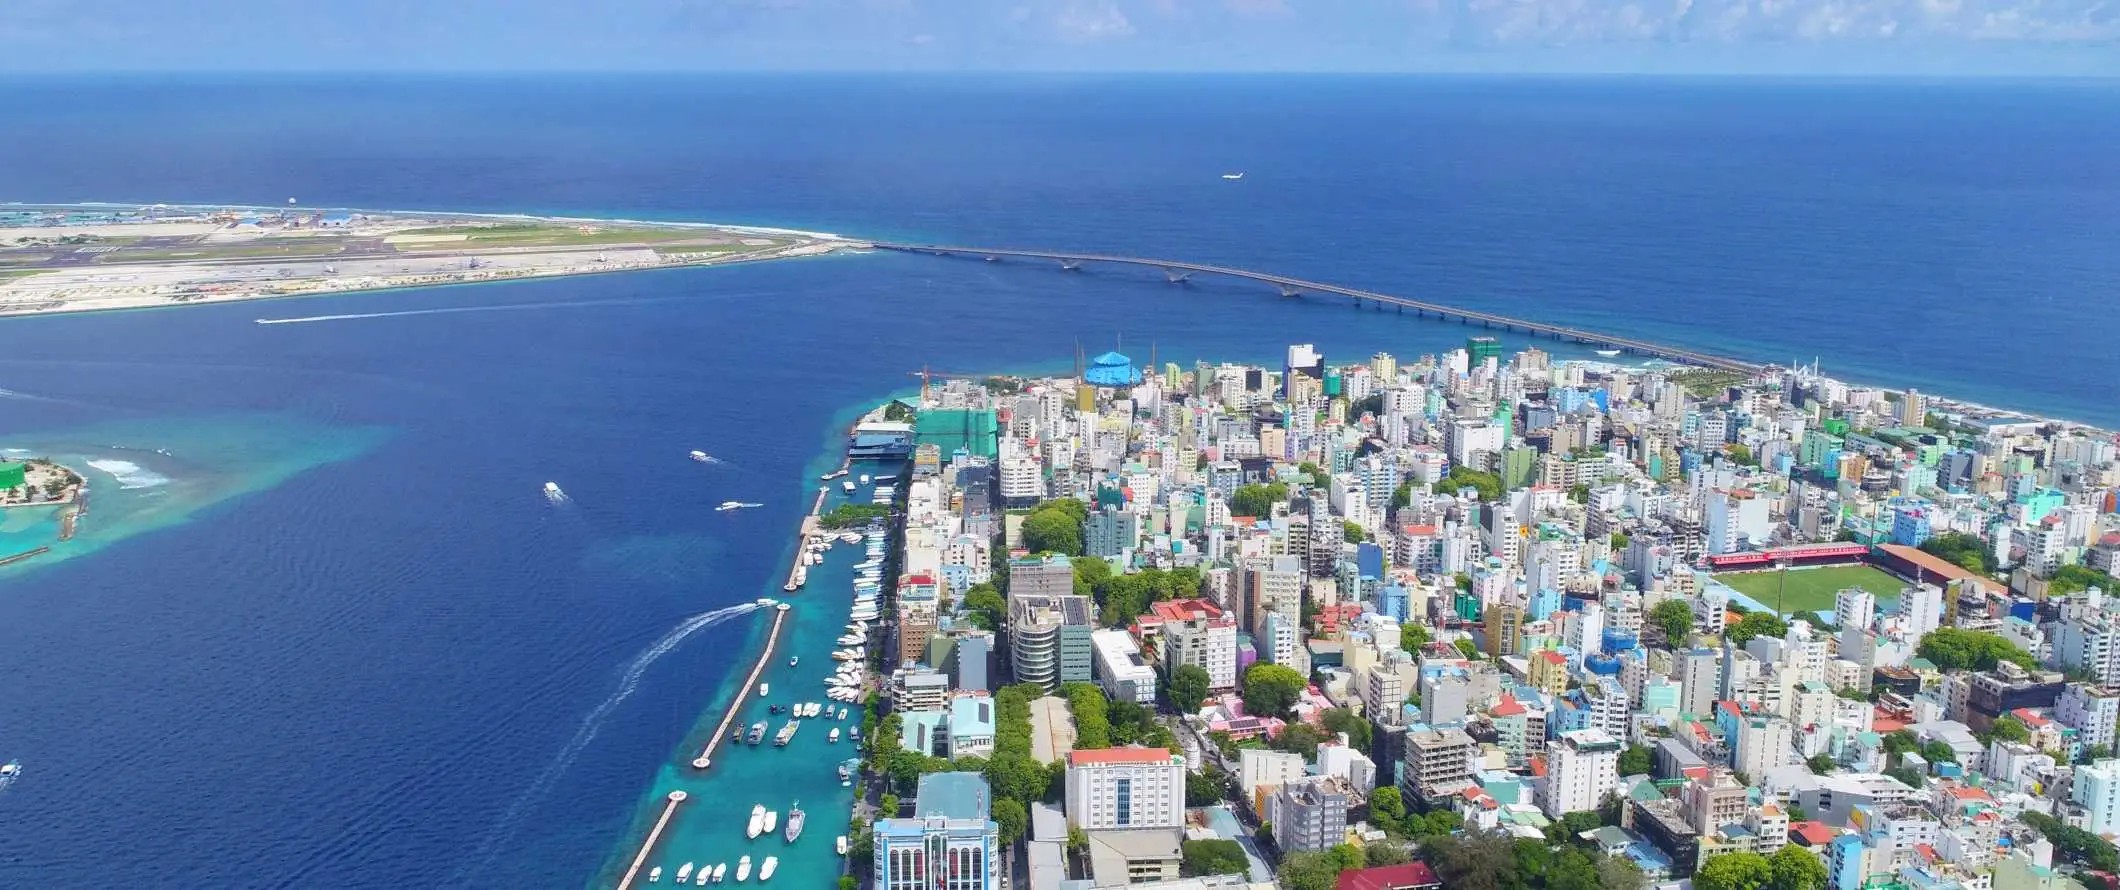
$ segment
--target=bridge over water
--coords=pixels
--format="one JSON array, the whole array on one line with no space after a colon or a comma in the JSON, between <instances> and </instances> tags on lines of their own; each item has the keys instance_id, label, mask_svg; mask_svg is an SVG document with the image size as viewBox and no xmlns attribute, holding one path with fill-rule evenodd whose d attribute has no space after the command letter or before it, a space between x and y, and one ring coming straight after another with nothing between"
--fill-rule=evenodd
<instances>
[{"instance_id":1,"label":"bridge over water","mask_svg":"<svg viewBox=\"0 0 2120 890\"><path fill-rule=\"evenodd\" d=\"M1078 270L1087 263L1126 265L1162 269L1170 282L1183 282L1195 274L1224 276L1274 285L1285 298L1309 293L1328 294L1352 299L1357 306L1368 303L1466 324L1522 333L1695 366L1753 373L1765 366L1758 363L1626 337L1422 301L1256 271L1179 261L1136 257L1054 251L877 242L871 245L879 249L944 256L980 257L992 262L1006 257L1053 260L1064 270Z\"/></svg>"}]
</instances>

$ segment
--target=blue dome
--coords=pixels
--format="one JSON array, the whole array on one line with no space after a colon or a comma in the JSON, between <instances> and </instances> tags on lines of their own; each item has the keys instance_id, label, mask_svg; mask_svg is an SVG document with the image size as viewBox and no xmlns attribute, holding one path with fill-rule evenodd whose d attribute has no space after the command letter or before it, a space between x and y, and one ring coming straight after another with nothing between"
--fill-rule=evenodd
<instances>
[{"instance_id":1,"label":"blue dome","mask_svg":"<svg viewBox=\"0 0 2120 890\"><path fill-rule=\"evenodd\" d=\"M1131 366L1129 357L1115 352L1108 352L1092 359L1091 366L1084 372L1084 380L1092 385L1106 387L1117 387L1137 385L1142 382L1142 374Z\"/></svg>"}]
</instances>

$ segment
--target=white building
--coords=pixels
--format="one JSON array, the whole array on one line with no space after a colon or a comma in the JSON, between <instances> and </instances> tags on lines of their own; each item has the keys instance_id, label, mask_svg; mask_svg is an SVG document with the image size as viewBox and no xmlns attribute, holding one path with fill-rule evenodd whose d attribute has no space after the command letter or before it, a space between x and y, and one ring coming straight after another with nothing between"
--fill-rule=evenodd
<instances>
[{"instance_id":1,"label":"white building","mask_svg":"<svg viewBox=\"0 0 2120 890\"><path fill-rule=\"evenodd\" d=\"M1299 754L1256 748L1245 748L1240 751L1239 780L1240 786L1247 800L1255 800L1258 789L1263 786L1278 786L1302 777L1306 774L1307 766L1305 759Z\"/></svg>"},{"instance_id":2,"label":"white building","mask_svg":"<svg viewBox=\"0 0 2120 890\"><path fill-rule=\"evenodd\" d=\"M1549 770L1544 785L1541 803L1548 816L1558 819L1568 813L1595 810L1606 794L1615 790L1618 782L1617 761L1621 751L1621 744L1607 733L1592 729L1563 732L1547 752Z\"/></svg>"},{"instance_id":3,"label":"white building","mask_svg":"<svg viewBox=\"0 0 2120 890\"><path fill-rule=\"evenodd\" d=\"M1154 667L1144 658L1128 632L1122 630L1108 629L1093 631L1092 638L1094 647L1093 676L1108 698L1114 701L1130 701L1152 706L1156 699L1158 675Z\"/></svg>"},{"instance_id":4,"label":"white building","mask_svg":"<svg viewBox=\"0 0 2120 890\"><path fill-rule=\"evenodd\" d=\"M1750 717L1739 724L1734 769L1755 780L1765 776L1768 770L1795 762L1792 726L1787 720L1776 717Z\"/></svg>"},{"instance_id":5,"label":"white building","mask_svg":"<svg viewBox=\"0 0 2120 890\"><path fill-rule=\"evenodd\" d=\"M1115 748L1070 752L1065 780L1065 807L1069 825L1086 830L1154 828L1178 828L1184 825L1185 766L1183 757L1162 748Z\"/></svg>"}]
</instances>

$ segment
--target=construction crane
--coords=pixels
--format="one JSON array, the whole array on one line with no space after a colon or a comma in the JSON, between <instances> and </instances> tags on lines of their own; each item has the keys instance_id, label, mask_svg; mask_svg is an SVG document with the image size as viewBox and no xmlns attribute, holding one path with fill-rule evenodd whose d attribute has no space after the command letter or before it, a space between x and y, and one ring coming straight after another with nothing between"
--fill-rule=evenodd
<instances>
[{"instance_id":1,"label":"construction crane","mask_svg":"<svg viewBox=\"0 0 2120 890\"><path fill-rule=\"evenodd\" d=\"M920 370L908 372L910 376L917 377L921 379L921 389L920 398L923 406L929 401L930 393L930 383L932 379L969 379L976 380L983 379L992 375L940 371L924 366Z\"/></svg>"}]
</instances>

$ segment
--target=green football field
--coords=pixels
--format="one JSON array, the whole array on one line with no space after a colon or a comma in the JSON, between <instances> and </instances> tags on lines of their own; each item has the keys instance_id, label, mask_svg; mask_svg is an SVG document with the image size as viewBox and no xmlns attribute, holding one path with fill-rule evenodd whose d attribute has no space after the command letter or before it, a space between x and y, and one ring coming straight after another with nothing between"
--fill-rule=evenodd
<instances>
[{"instance_id":1,"label":"green football field","mask_svg":"<svg viewBox=\"0 0 2120 890\"><path fill-rule=\"evenodd\" d=\"M1783 614L1807 612L1832 612L1838 590L1851 587L1861 587L1874 593L1881 603L1895 600L1905 583L1882 570L1865 565L1849 565L1812 568L1791 568L1786 573L1786 590L1782 589L1783 573L1775 570L1755 572L1717 574L1714 579L1772 608L1780 601Z\"/></svg>"}]
</instances>

